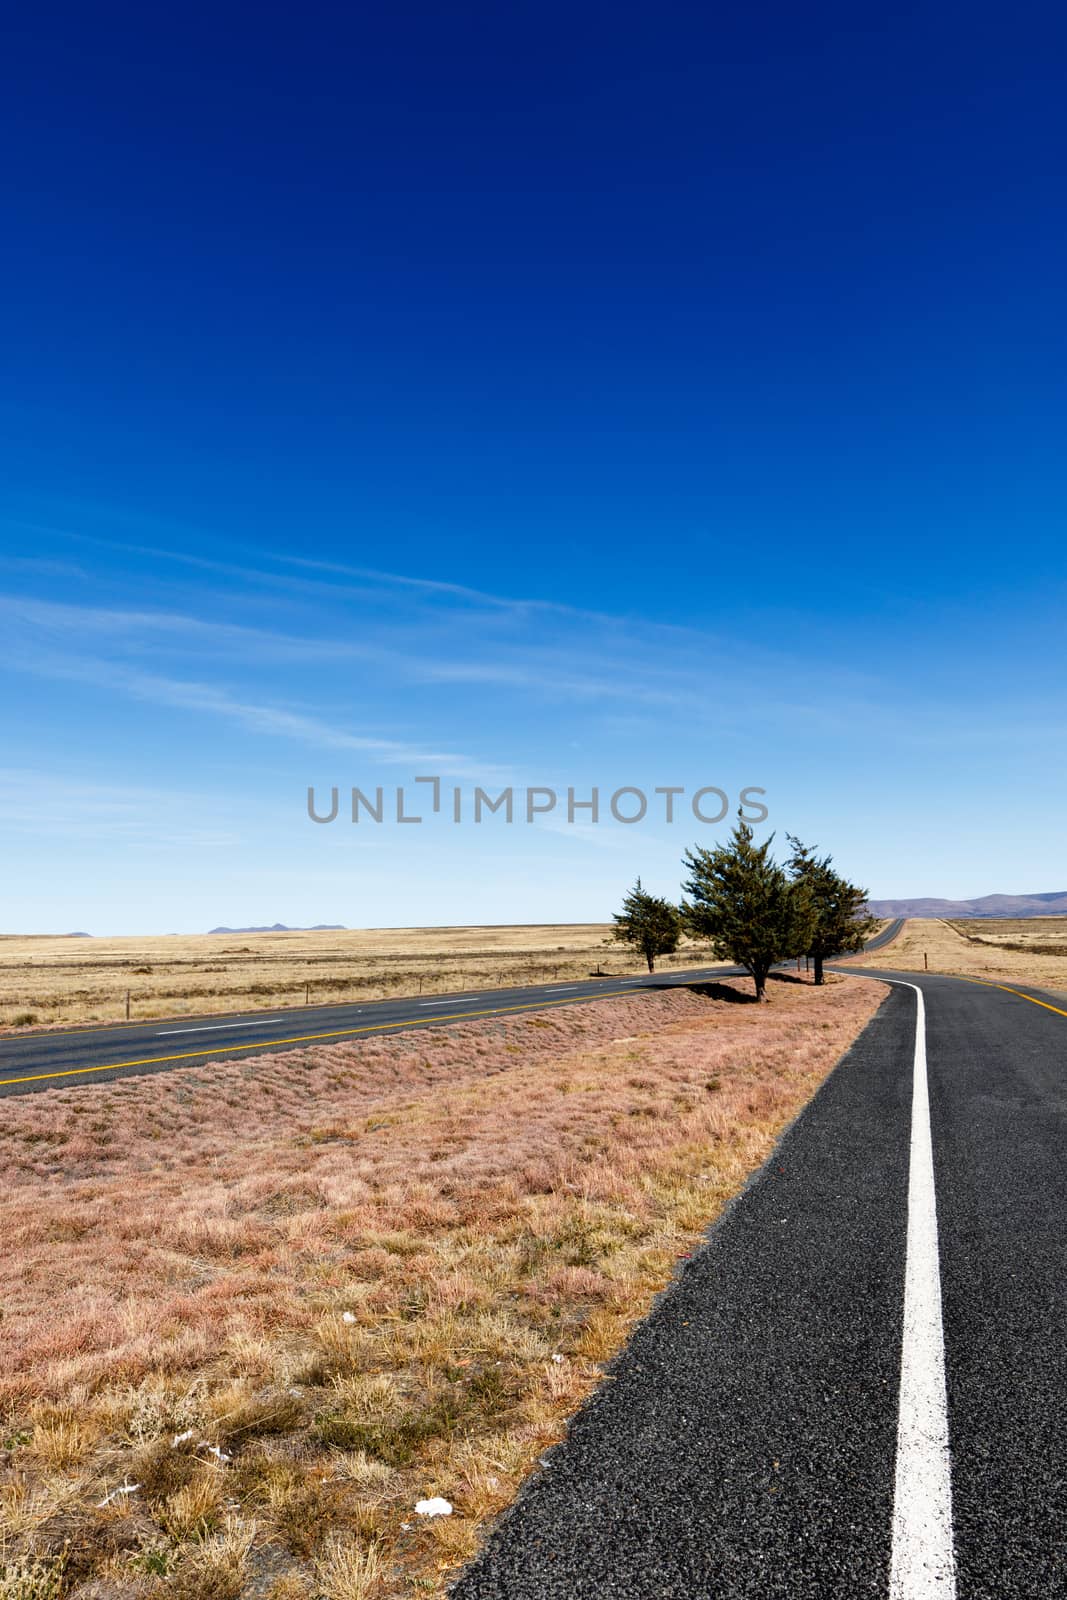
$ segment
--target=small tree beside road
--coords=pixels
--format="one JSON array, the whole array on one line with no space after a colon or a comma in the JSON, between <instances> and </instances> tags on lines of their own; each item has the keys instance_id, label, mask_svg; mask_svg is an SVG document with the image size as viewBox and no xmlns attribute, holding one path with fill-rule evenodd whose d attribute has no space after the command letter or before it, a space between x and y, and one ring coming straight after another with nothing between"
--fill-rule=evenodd
<instances>
[{"instance_id":1,"label":"small tree beside road","mask_svg":"<svg viewBox=\"0 0 1067 1600\"><path fill-rule=\"evenodd\" d=\"M831 855L818 857L814 847L805 845L793 835L787 835L793 852L788 864L793 886L806 888L813 912L810 935L805 946L797 952L809 955L814 963L814 981L817 986L824 983L824 961L835 956L860 950L876 928L878 922L866 912L867 891L850 883L833 869Z\"/></svg>"},{"instance_id":2,"label":"small tree beside road","mask_svg":"<svg viewBox=\"0 0 1067 1600\"><path fill-rule=\"evenodd\" d=\"M634 887L625 898L621 912L614 915L615 926L611 934L614 941L637 947L646 961L649 973L655 972L655 957L673 952L677 947L683 930L681 914L676 906L668 900L646 893L639 877Z\"/></svg>"},{"instance_id":3,"label":"small tree beside road","mask_svg":"<svg viewBox=\"0 0 1067 1600\"><path fill-rule=\"evenodd\" d=\"M711 849L698 846L686 852L683 862L690 874L683 886L682 914L688 931L710 941L718 957L745 967L753 977L757 1002L766 1000L766 979L774 964L809 947L814 918L808 885L791 879L769 854L773 835L760 845L754 843L752 827L740 816L727 845Z\"/></svg>"}]
</instances>

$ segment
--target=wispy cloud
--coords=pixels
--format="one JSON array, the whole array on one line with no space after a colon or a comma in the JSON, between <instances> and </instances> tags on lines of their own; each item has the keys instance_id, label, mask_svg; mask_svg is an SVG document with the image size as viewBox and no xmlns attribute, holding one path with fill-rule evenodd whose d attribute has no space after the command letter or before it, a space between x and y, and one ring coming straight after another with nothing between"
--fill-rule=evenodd
<instances>
[{"instance_id":1,"label":"wispy cloud","mask_svg":"<svg viewBox=\"0 0 1067 1600\"><path fill-rule=\"evenodd\" d=\"M486 781L506 781L506 769L455 751L359 733L287 707L237 696L217 684L177 679L143 671L119 663L39 652L20 655L12 664L19 670L55 680L86 683L141 701L227 720L257 734L296 741L316 749L360 753L384 765L425 766L443 775Z\"/></svg>"},{"instance_id":2,"label":"wispy cloud","mask_svg":"<svg viewBox=\"0 0 1067 1600\"><path fill-rule=\"evenodd\" d=\"M25 622L56 637L69 638L74 632L110 642L136 643L140 634L158 642L160 636L187 641L199 650L210 648L253 655L312 661L327 659L389 660L389 653L355 640L304 637L238 623L196 617L182 612L85 606L0 594L0 614L13 622Z\"/></svg>"},{"instance_id":3,"label":"wispy cloud","mask_svg":"<svg viewBox=\"0 0 1067 1600\"><path fill-rule=\"evenodd\" d=\"M348 726L344 714L315 712L262 691L263 670L273 664L364 663L373 675L385 714L402 704L404 723L432 713L416 694L397 699L405 685L510 692L524 713L539 702L597 707L601 732L610 733L616 707L631 713L631 733L662 732L661 715L675 714L685 731L747 733L755 721L768 737L806 735L817 741L880 735L903 744L967 744L987 730L983 719L945 706L930 685L921 706L903 706L877 661L834 669L832 694L813 689L809 664L799 656L722 638L710 632L524 598L502 596L457 583L283 552L257 552L259 564L177 551L167 547L69 534L82 543L167 561L236 581L216 592L196 591L196 612L135 606L88 606L19 597L0 598L2 613L40 631L56 657L78 637L78 655L105 659L95 679L126 694L237 721L260 732L329 748L357 749L381 761L427 759L445 743L450 774L495 775L504 770L454 748L457 741L379 738L375 730ZM269 627L233 619L258 602L247 585L267 584L289 627ZM159 656L164 645L169 654L196 659L196 673L141 673L139 689L128 665ZM204 663L210 655L240 663L241 688L205 683ZM465 728L486 704L455 696L448 711ZM1032 737L1008 706L1002 722L1013 744ZM156 582L159 573L131 571L117 581ZM419 604L436 596L451 602L443 607ZM200 615L202 606L223 610L223 616ZM290 624L299 615L308 631L296 631ZM442 705L434 701L432 715L439 726ZM401 598L385 607L381 593ZM264 561L286 570L265 571Z\"/></svg>"},{"instance_id":4,"label":"wispy cloud","mask_svg":"<svg viewBox=\"0 0 1067 1600\"><path fill-rule=\"evenodd\" d=\"M505 596L440 579L294 556L278 551L267 552L269 559L287 566L333 574L424 593L447 596L479 605L522 614L541 613L606 624L613 624L622 620L612 615L541 598Z\"/></svg>"},{"instance_id":5,"label":"wispy cloud","mask_svg":"<svg viewBox=\"0 0 1067 1600\"><path fill-rule=\"evenodd\" d=\"M291 600L359 601L374 609L390 597L398 603L403 595L458 602L454 608L425 607L420 616L440 619L450 611L466 624L479 611L488 626L491 615L523 625L554 621L595 628L602 647L617 650L619 662L639 656L646 671L655 658L674 654L698 659L721 670L743 652L747 676L761 671L779 675L804 670L805 658L795 652L755 645L744 636L712 625L713 599L707 627L648 617L638 612L613 612L530 595L505 595L431 575L399 572L358 563L336 561L223 539L210 539L213 555L204 555L153 539L117 539L58 525L8 517L0 519L29 531L127 555L144 557L218 575ZM96 522L185 536L202 544L206 535L202 528L182 528L111 506L75 507L75 512L89 511ZM835 673L838 686L872 686L878 681L875 669L858 670L854 663L839 663ZM305 547L308 541L303 530L299 542ZM296 573L323 575L298 577Z\"/></svg>"},{"instance_id":6,"label":"wispy cloud","mask_svg":"<svg viewBox=\"0 0 1067 1600\"><path fill-rule=\"evenodd\" d=\"M55 526L22 522L22 526L87 545L206 572L273 595L275 603L315 602L319 612L357 602L364 631L390 625L408 632L401 669L415 681L490 683L589 699L617 697L691 709L706 705L707 682L744 689L760 678L778 683L802 679L808 668L803 657L715 629L581 607L533 596L507 596L431 576L405 573L217 540L216 554L202 555L157 542L118 540ZM834 673L837 694L873 694L880 684L875 662L861 669L853 663L841 663ZM447 655L428 658L411 645L416 637L426 639L443 628L459 629L463 639L458 651L450 640ZM94 514L131 527L143 521L122 511L97 507ZM455 601L455 606L402 607L402 596ZM483 626L486 657L475 660L461 646L477 642L479 618ZM237 590L216 597L232 605L248 597ZM515 627L501 634L492 618Z\"/></svg>"},{"instance_id":7,"label":"wispy cloud","mask_svg":"<svg viewBox=\"0 0 1067 1600\"><path fill-rule=\"evenodd\" d=\"M5 767L0 770L0 824L9 834L74 840L116 841L124 845L172 845L205 847L237 844L243 833L238 816L220 816L218 796L193 796L187 792L127 783L91 782L70 773ZM211 819L202 824L189 820L197 815Z\"/></svg>"},{"instance_id":8,"label":"wispy cloud","mask_svg":"<svg viewBox=\"0 0 1067 1600\"><path fill-rule=\"evenodd\" d=\"M56 536L132 555L140 555L210 571L256 583L293 583L292 577L269 569L270 563L277 567L352 579L361 584L402 590L462 601L469 605L522 615L537 613L612 624L624 619L602 611L571 605L541 596L503 595L435 576L401 573L361 564L331 561L276 549L230 541L218 544L242 559L233 561L199 555L166 543L116 539L56 525L5 516L1 520L32 533ZM96 508L96 515L127 526L144 526L144 520L112 508ZM200 540L204 530L189 530ZM330 592L338 593L337 584L327 586Z\"/></svg>"},{"instance_id":9,"label":"wispy cloud","mask_svg":"<svg viewBox=\"0 0 1067 1600\"><path fill-rule=\"evenodd\" d=\"M505 763L480 757L439 738L391 738L350 724L345 712L312 710L291 696L264 695L262 681L268 667L362 664L377 687L359 692L385 716L401 714L405 727L430 708L403 687L420 685L510 692L525 714L538 704L598 707L599 731L632 741L663 734L664 717L674 716L686 741L715 734L748 735L755 701L764 739L805 737L820 745L846 737L861 745L881 738L901 747L971 749L987 740L994 721L998 737L1013 748L1046 742L1059 710L1031 702L1031 719L1021 718L1012 699L962 711L929 689L921 706L897 700L872 674L836 675L832 694L816 691L804 664L746 649L739 660L701 640L698 649L688 637L665 641L638 626L600 631L588 623L514 639L480 633L469 615L458 615L433 635L434 653L421 651L412 643L431 631L407 624L355 626L350 633L311 636L219 618L145 607L94 606L0 594L10 666L42 676L87 681L124 696L239 724L265 737L285 738L314 748L358 752L386 766L432 761L445 775L508 783L524 760L521 722ZM450 702L448 713L458 724L484 726L483 704ZM157 661L164 646L176 662L196 661L195 674L143 670L145 661ZM241 688L205 680L204 665L210 659L228 661L227 674L241 679ZM317 702L329 683L323 678L307 683ZM344 614L319 613L325 623L345 627ZM439 730L441 706L432 711Z\"/></svg>"},{"instance_id":10,"label":"wispy cloud","mask_svg":"<svg viewBox=\"0 0 1067 1600\"><path fill-rule=\"evenodd\" d=\"M115 647L120 640L138 649L139 636L145 635L145 646L161 637L187 641L196 648L263 659L315 662L352 660L373 663L411 682L497 687L582 700L623 699L630 703L698 710L706 701L700 684L684 682L681 673L663 674L650 661L612 660L610 676L604 659L557 647L515 648L502 660L503 647L495 640L492 654L480 660L421 655L408 648L394 648L351 639L301 636L239 623L200 618L177 612L82 606L0 594L0 616L30 625L58 639L80 634Z\"/></svg>"}]
</instances>

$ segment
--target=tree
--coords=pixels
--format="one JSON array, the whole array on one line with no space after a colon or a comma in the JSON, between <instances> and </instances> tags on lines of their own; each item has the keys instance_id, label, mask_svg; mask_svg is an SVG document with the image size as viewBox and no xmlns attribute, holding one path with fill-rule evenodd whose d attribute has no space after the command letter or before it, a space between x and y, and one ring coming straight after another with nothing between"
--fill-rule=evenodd
<instances>
[{"instance_id":1,"label":"tree","mask_svg":"<svg viewBox=\"0 0 1067 1600\"><path fill-rule=\"evenodd\" d=\"M621 912L614 915L613 940L638 947L645 959L650 973L654 972L655 957L669 953L676 949L683 930L681 915L677 907L667 900L644 892L639 877L634 887L624 900Z\"/></svg>"},{"instance_id":2,"label":"tree","mask_svg":"<svg viewBox=\"0 0 1067 1600\"><path fill-rule=\"evenodd\" d=\"M814 962L814 979L816 986L824 983L823 962L835 956L861 949L877 925L876 919L866 913L867 891L850 883L833 869L831 855L819 857L813 847L805 845L793 835L787 835L793 852L788 864L794 886L807 888L813 913L810 937L801 953L810 955Z\"/></svg>"},{"instance_id":3,"label":"tree","mask_svg":"<svg viewBox=\"0 0 1067 1600\"><path fill-rule=\"evenodd\" d=\"M805 948L810 941L812 910L806 885L793 882L769 854L773 835L760 845L753 843L753 830L740 814L728 844L712 849L697 847L686 852L683 862L691 874L683 886L683 918L688 931L710 940L718 956L745 967L753 976L756 1000L766 1001L766 979L773 965Z\"/></svg>"}]
</instances>

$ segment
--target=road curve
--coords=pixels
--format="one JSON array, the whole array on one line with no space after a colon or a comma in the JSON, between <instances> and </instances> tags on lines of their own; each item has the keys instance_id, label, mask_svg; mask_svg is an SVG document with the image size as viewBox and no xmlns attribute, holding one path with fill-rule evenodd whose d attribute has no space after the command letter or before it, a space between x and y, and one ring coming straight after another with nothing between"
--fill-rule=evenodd
<instances>
[{"instance_id":1,"label":"road curve","mask_svg":"<svg viewBox=\"0 0 1067 1600\"><path fill-rule=\"evenodd\" d=\"M1067 1280L1062 1259L1067 1220L1067 1010L1009 989L940 976L863 972L893 982L882 1007L751 1184L716 1226L610 1370L612 1378L584 1408L453 1592L456 1600L850 1600L1007 1600L1067 1594L1064 1397L1067 1392ZM935 1216L926 1322L912 1314L904 1337L904 1283L915 1284L917 1186L912 1122L918 1073L917 1038L927 1045L922 1115L931 1143ZM943 1405L948 1449L939 1455L937 1405ZM928 1512L940 1492L944 1527Z\"/></svg>"},{"instance_id":2,"label":"road curve","mask_svg":"<svg viewBox=\"0 0 1067 1600\"><path fill-rule=\"evenodd\" d=\"M489 990L455 995L415 996L383 1001L260 1012L165 1019L114 1026L30 1033L0 1039L0 1096L141 1075L250 1055L274 1053L317 1041L328 1042L608 998L642 989L660 989L743 972L739 967L718 966L622 979L606 978Z\"/></svg>"}]
</instances>

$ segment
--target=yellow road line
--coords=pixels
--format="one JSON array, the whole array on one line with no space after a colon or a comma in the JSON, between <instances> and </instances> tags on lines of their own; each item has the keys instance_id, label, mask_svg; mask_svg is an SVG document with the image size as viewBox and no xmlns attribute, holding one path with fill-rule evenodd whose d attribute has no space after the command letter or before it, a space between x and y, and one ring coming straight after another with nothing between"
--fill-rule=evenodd
<instances>
[{"instance_id":1,"label":"yellow road line","mask_svg":"<svg viewBox=\"0 0 1067 1600\"><path fill-rule=\"evenodd\" d=\"M993 987L1025 999L1056 1014L1067 1017L1067 1011L1036 998L1010 986L962 974L947 974L950 976L954 976L989 987Z\"/></svg>"},{"instance_id":2,"label":"yellow road line","mask_svg":"<svg viewBox=\"0 0 1067 1600\"><path fill-rule=\"evenodd\" d=\"M108 1071L118 1071L142 1065L159 1064L186 1059L198 1059L213 1054L222 1054L228 1057L241 1050L263 1050L271 1047L381 1031L439 1022L449 1022L472 1017L484 1017L578 1003L584 999L593 1000L601 998L624 997L630 990L600 992L575 1000L531 1001L521 1005L470 1012L368 1025L277 1040L258 1041L177 1054L13 1078L0 1078L0 1090L8 1085L35 1082Z\"/></svg>"}]
</instances>

